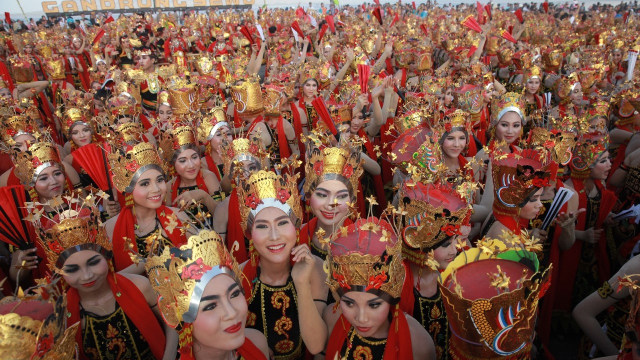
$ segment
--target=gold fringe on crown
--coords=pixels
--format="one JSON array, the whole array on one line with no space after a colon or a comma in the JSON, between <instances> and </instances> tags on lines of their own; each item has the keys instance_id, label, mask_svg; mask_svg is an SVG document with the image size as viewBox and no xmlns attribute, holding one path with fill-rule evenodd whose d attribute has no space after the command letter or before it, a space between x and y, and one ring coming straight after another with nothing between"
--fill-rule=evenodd
<instances>
[{"instance_id":1,"label":"gold fringe on crown","mask_svg":"<svg viewBox=\"0 0 640 360\"><path fill-rule=\"evenodd\" d=\"M30 145L26 152L15 152L14 172L22 184L32 186L36 181L40 173L45 169L56 164L62 168L61 161L57 145L51 139L41 139L40 141Z\"/></svg>"},{"instance_id":2,"label":"gold fringe on crown","mask_svg":"<svg viewBox=\"0 0 640 360\"><path fill-rule=\"evenodd\" d=\"M597 133L583 135L580 139L579 139L573 150L573 156L569 164L571 172L571 177L579 179L585 179L589 177L592 168L602 155L602 154L608 150L609 140L608 135L604 135Z\"/></svg>"},{"instance_id":3,"label":"gold fringe on crown","mask_svg":"<svg viewBox=\"0 0 640 360\"><path fill-rule=\"evenodd\" d=\"M178 154L182 151L188 148L192 148L198 152L198 144L194 127L187 124L181 125L174 128L161 131L158 143L163 159L168 163L174 163Z\"/></svg>"},{"instance_id":4,"label":"gold fringe on crown","mask_svg":"<svg viewBox=\"0 0 640 360\"><path fill-rule=\"evenodd\" d=\"M402 223L403 255L407 260L421 266L427 265L427 251L433 248L445 240L461 234L461 226L469 225L470 216L472 211L471 205L457 192L451 186L443 185L416 183L410 180L402 186L399 198L402 204L400 213L405 213Z\"/></svg>"},{"instance_id":5,"label":"gold fringe on crown","mask_svg":"<svg viewBox=\"0 0 640 360\"><path fill-rule=\"evenodd\" d=\"M196 318L201 297L208 282L219 274L227 274L239 283L242 275L237 263L227 250L225 245L220 237L215 231L203 229L196 235L190 236L186 244L178 248L165 247L162 254L148 258L145 266L150 281L154 289L159 296L159 308L162 313L164 321L173 328L180 326L183 322L192 323Z\"/></svg>"},{"instance_id":6,"label":"gold fringe on crown","mask_svg":"<svg viewBox=\"0 0 640 360\"><path fill-rule=\"evenodd\" d=\"M55 211L46 215L37 209L36 204L26 204L31 213L28 219L34 223L39 232L36 240L45 252L48 260L48 265L52 271L58 272L62 271L64 263L72 254L82 250L93 250L104 255L107 259L111 258L112 245L106 234L106 230L101 222L97 202L109 198L107 194L101 191L96 194L90 194L84 198L78 193L68 198L69 206L63 201L61 197L57 197L49 201L44 205L48 205ZM45 230L40 224L43 216L48 216L46 220L53 222L53 226L49 227Z\"/></svg>"},{"instance_id":7,"label":"gold fringe on crown","mask_svg":"<svg viewBox=\"0 0 640 360\"><path fill-rule=\"evenodd\" d=\"M226 120L226 115L223 107L217 106L210 110L208 115L204 116L198 123L197 134L200 144L206 145L215 135L216 132L223 126L229 127L229 126Z\"/></svg>"},{"instance_id":8,"label":"gold fringe on crown","mask_svg":"<svg viewBox=\"0 0 640 360\"><path fill-rule=\"evenodd\" d=\"M251 161L255 162L261 166L261 169L266 169L269 165L269 154L265 151L264 146L260 137L255 135L250 134L248 138L240 138L234 139L231 143L223 142L222 147L224 166L224 174L231 174L231 168L239 162L246 161Z\"/></svg>"},{"instance_id":9,"label":"gold fringe on crown","mask_svg":"<svg viewBox=\"0 0 640 360\"><path fill-rule=\"evenodd\" d=\"M372 292L392 304L399 302L405 275L405 271L402 261L401 251L402 243L398 239L392 226L387 222L374 217L359 219L351 225L344 227L337 231L329 242L329 253L326 259L324 268L328 275L327 282L337 300L348 291Z\"/></svg>"},{"instance_id":10,"label":"gold fringe on crown","mask_svg":"<svg viewBox=\"0 0 640 360\"><path fill-rule=\"evenodd\" d=\"M270 171L261 170L252 174L238 186L238 195L239 199L245 199L240 204L241 225L245 232L249 233L256 215L262 210L269 207L276 207L292 218L294 223L298 228L303 216L299 194L296 181L297 175L291 176L286 174L282 176Z\"/></svg>"},{"instance_id":11,"label":"gold fringe on crown","mask_svg":"<svg viewBox=\"0 0 640 360\"><path fill-rule=\"evenodd\" d=\"M508 112L513 112L517 113L522 120L523 126L526 122L525 111L526 104L524 98L522 94L512 92L508 92L492 100L491 110L492 114L491 118L494 125Z\"/></svg>"},{"instance_id":12,"label":"gold fringe on crown","mask_svg":"<svg viewBox=\"0 0 640 360\"><path fill-rule=\"evenodd\" d=\"M2 134L3 140L7 144L11 145L14 138L20 135L30 134L34 134L38 130L38 126L36 122L28 116L24 114L14 115L7 118L4 118L2 122L0 122L0 130Z\"/></svg>"},{"instance_id":13,"label":"gold fringe on crown","mask_svg":"<svg viewBox=\"0 0 640 360\"><path fill-rule=\"evenodd\" d=\"M111 153L108 157L113 174L113 182L118 191L125 193L131 193L140 175L145 171L152 168L166 174L165 164L160 157L157 149L153 145L143 142L132 147L124 153L116 152Z\"/></svg>"},{"instance_id":14,"label":"gold fringe on crown","mask_svg":"<svg viewBox=\"0 0 640 360\"><path fill-rule=\"evenodd\" d=\"M69 136L72 128L76 125L81 124L89 127L93 130L93 125L89 116L86 111L80 108L76 107L70 107L65 110L62 117L62 127L63 133Z\"/></svg>"},{"instance_id":15,"label":"gold fringe on crown","mask_svg":"<svg viewBox=\"0 0 640 360\"><path fill-rule=\"evenodd\" d=\"M304 186L304 191L307 197L310 197L312 193L321 182L329 180L337 180L343 183L347 187L352 199L355 199L358 189L360 179L363 173L362 160L360 156L360 151L352 148L348 144L344 143L339 147L328 147L321 149L312 145L305 167L306 180Z\"/></svg>"}]
</instances>

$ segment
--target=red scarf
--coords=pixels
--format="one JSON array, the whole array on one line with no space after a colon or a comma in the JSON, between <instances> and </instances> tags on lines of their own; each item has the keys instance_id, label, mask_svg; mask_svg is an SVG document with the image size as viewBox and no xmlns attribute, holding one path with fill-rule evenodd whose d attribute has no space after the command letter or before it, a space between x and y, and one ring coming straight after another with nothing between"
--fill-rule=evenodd
<instances>
[{"instance_id":1,"label":"red scarf","mask_svg":"<svg viewBox=\"0 0 640 360\"><path fill-rule=\"evenodd\" d=\"M400 303L399 303L401 310L413 316L414 310L415 299L414 290L414 281L413 274L407 260L403 260L403 264L405 268L405 278L402 289Z\"/></svg>"},{"instance_id":2,"label":"red scarf","mask_svg":"<svg viewBox=\"0 0 640 360\"><path fill-rule=\"evenodd\" d=\"M166 341L164 332L146 301L144 296L133 282L121 275L108 272L107 279L112 292L118 304L140 332L142 336L148 344L155 358L160 359L163 357ZM76 288L70 288L67 293L68 327L80 321L80 297ZM80 359L85 358L83 351L82 330L79 326L76 335L76 342L80 347Z\"/></svg>"},{"instance_id":3,"label":"red scarf","mask_svg":"<svg viewBox=\"0 0 640 360\"><path fill-rule=\"evenodd\" d=\"M299 244L301 245L305 244L310 246L313 236L315 233L317 227L318 219L317 217L314 217L307 223L303 225L300 231L299 236Z\"/></svg>"},{"instance_id":4,"label":"red scarf","mask_svg":"<svg viewBox=\"0 0 640 360\"><path fill-rule=\"evenodd\" d=\"M264 355L262 351L254 345L249 338L245 338L245 341L241 347L236 350L244 359L257 360L268 360Z\"/></svg>"},{"instance_id":5,"label":"red scarf","mask_svg":"<svg viewBox=\"0 0 640 360\"><path fill-rule=\"evenodd\" d=\"M114 258L114 263L116 271L120 271L133 264L129 254L128 248L125 244L124 237L131 240L133 247L133 251L137 251L135 228L136 220L131 207L124 207L120 213L116 222L112 239ZM187 240L185 235L181 231L182 224L180 220L176 218L178 224L171 233L167 229L170 220L169 216L174 215L173 211L165 205L163 205L156 210L156 215L162 228L174 246L178 247L182 245L186 244Z\"/></svg>"},{"instance_id":6,"label":"red scarf","mask_svg":"<svg viewBox=\"0 0 640 360\"><path fill-rule=\"evenodd\" d=\"M248 252L245 245L244 232L240 223L241 218L239 206L239 199L237 189L234 188L231 192L228 205L228 218L226 239L227 247L237 261L241 263L248 259ZM238 250L235 252L232 251L234 242L237 242L239 246Z\"/></svg>"},{"instance_id":7,"label":"red scarf","mask_svg":"<svg viewBox=\"0 0 640 360\"><path fill-rule=\"evenodd\" d=\"M556 302L556 308L568 311L571 309L571 296L575 282L575 277L580 259L582 246L583 242L578 240L574 242L573 246L561 254L559 263L563 268L559 271L558 284L559 288L563 289L563 293L568 295L559 298ZM617 200L617 198L613 192L605 188L599 180L594 182L601 195L600 205L598 211L598 217L595 226L596 229L601 228L607 216L613 208ZM606 235L603 231L602 237L598 241L596 254L597 258L600 283L609 279L610 275L610 268L606 240ZM579 209L586 209L588 200L583 181L579 179L572 178L575 190L579 197ZM576 226L576 230L586 230L587 213L583 212L578 217Z\"/></svg>"},{"instance_id":8,"label":"red scarf","mask_svg":"<svg viewBox=\"0 0 640 360\"><path fill-rule=\"evenodd\" d=\"M285 133L284 126L284 120L282 116L280 116L277 123L276 128L277 132L279 149L280 153L280 159L288 159L291 155L291 151L288 144L288 140Z\"/></svg>"},{"instance_id":9,"label":"red scarf","mask_svg":"<svg viewBox=\"0 0 640 360\"><path fill-rule=\"evenodd\" d=\"M246 134L247 134L247 137L250 134L258 123L263 121L263 119L262 115L260 115L254 119L250 125Z\"/></svg>"},{"instance_id":10,"label":"red scarf","mask_svg":"<svg viewBox=\"0 0 640 360\"><path fill-rule=\"evenodd\" d=\"M528 220L521 218L517 216L511 216L500 214L494 212L493 214L496 221L499 222L516 235L520 235L522 230L527 228L528 224Z\"/></svg>"},{"instance_id":11,"label":"red scarf","mask_svg":"<svg viewBox=\"0 0 640 360\"><path fill-rule=\"evenodd\" d=\"M178 175L172 186L171 193L171 203L174 203L173 202L178 195L178 193L181 181L181 177ZM204 181L202 173L202 169L197 173L196 182L198 189L204 190L205 192L209 193L209 191Z\"/></svg>"},{"instance_id":12,"label":"red scarf","mask_svg":"<svg viewBox=\"0 0 640 360\"><path fill-rule=\"evenodd\" d=\"M413 351L411 341L411 333L404 312L399 309L399 304L392 308L393 314L392 321L389 327L389 332L383 358L383 360L397 360L395 359L409 360L413 360ZM352 326L342 314L334 326L330 336L326 351L326 359L334 359L340 352Z\"/></svg>"},{"instance_id":13,"label":"red scarf","mask_svg":"<svg viewBox=\"0 0 640 360\"><path fill-rule=\"evenodd\" d=\"M15 174L15 167L12 167L12 168L7 179L7 186L16 186L21 185L21 183L19 179Z\"/></svg>"},{"instance_id":14,"label":"red scarf","mask_svg":"<svg viewBox=\"0 0 640 360\"><path fill-rule=\"evenodd\" d=\"M218 180L219 181L223 180L217 165L210 154L206 154L205 156L205 160L207 164L208 169L215 174Z\"/></svg>"}]
</instances>

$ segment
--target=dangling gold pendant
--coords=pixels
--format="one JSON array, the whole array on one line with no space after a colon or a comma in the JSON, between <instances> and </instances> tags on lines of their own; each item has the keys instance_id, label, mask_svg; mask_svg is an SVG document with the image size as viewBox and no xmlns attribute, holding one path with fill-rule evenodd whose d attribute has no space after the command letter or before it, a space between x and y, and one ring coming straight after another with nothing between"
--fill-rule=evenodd
<instances>
[{"instance_id":1,"label":"dangling gold pendant","mask_svg":"<svg viewBox=\"0 0 640 360\"><path fill-rule=\"evenodd\" d=\"M147 80L148 88L150 93L157 94L160 88L160 85L156 73L152 75L148 76Z\"/></svg>"}]
</instances>

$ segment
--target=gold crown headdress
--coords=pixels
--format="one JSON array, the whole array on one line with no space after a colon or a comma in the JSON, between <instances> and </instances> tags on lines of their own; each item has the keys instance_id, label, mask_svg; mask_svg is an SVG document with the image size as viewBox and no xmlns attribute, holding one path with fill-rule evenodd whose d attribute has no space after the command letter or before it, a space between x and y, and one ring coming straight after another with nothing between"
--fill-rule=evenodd
<instances>
[{"instance_id":1,"label":"gold crown headdress","mask_svg":"<svg viewBox=\"0 0 640 360\"><path fill-rule=\"evenodd\" d=\"M545 70L553 70L562 64L563 56L561 50L557 49L550 49L545 51L542 56L542 60Z\"/></svg>"},{"instance_id":2,"label":"gold crown headdress","mask_svg":"<svg viewBox=\"0 0 640 360\"><path fill-rule=\"evenodd\" d=\"M234 102L236 108L239 114L247 115L248 116L260 114L264 110L263 99L260 84L257 79L250 77L239 85L231 86L231 96Z\"/></svg>"},{"instance_id":3,"label":"gold crown headdress","mask_svg":"<svg viewBox=\"0 0 640 360\"><path fill-rule=\"evenodd\" d=\"M530 79L538 78L541 82L542 80L542 71L539 66L535 65L533 65L529 67L524 71L523 82L524 83L525 83Z\"/></svg>"},{"instance_id":4,"label":"gold crown headdress","mask_svg":"<svg viewBox=\"0 0 640 360\"><path fill-rule=\"evenodd\" d=\"M114 138L114 141L119 142L126 144L135 144L144 140L144 129L143 125L139 122L135 121L131 121L118 125L115 131L116 138Z\"/></svg>"},{"instance_id":5,"label":"gold crown headdress","mask_svg":"<svg viewBox=\"0 0 640 360\"><path fill-rule=\"evenodd\" d=\"M264 111L266 116L271 116L276 117L281 114L281 106L286 103L287 99L284 88L276 85L271 84L265 86L263 93L263 97Z\"/></svg>"},{"instance_id":6,"label":"gold crown headdress","mask_svg":"<svg viewBox=\"0 0 640 360\"><path fill-rule=\"evenodd\" d=\"M203 117L198 123L197 132L198 139L201 144L207 144L215 135L218 130L219 129L224 126L229 127L229 126L226 120L226 115L223 107L217 106L209 111L208 115Z\"/></svg>"},{"instance_id":7,"label":"gold crown headdress","mask_svg":"<svg viewBox=\"0 0 640 360\"><path fill-rule=\"evenodd\" d=\"M554 128L553 127L549 128L537 126L536 127L532 127L529 133L528 144L530 147L535 148L548 153L552 161L563 166L568 164L572 157L572 152L577 140L575 133L569 130L564 129L560 127ZM555 174L551 174L553 179Z\"/></svg>"},{"instance_id":8,"label":"gold crown headdress","mask_svg":"<svg viewBox=\"0 0 640 360\"><path fill-rule=\"evenodd\" d=\"M431 126L434 137L434 142L442 143L443 138L445 135L454 131L462 131L466 133L468 137L471 135L472 126L471 121L471 117L468 112L457 109L456 110L444 116L444 118L436 120Z\"/></svg>"},{"instance_id":9,"label":"gold crown headdress","mask_svg":"<svg viewBox=\"0 0 640 360\"><path fill-rule=\"evenodd\" d=\"M52 80L65 80L66 78L64 59L62 58L58 58L56 59L52 59L46 62L47 73Z\"/></svg>"},{"instance_id":10,"label":"gold crown headdress","mask_svg":"<svg viewBox=\"0 0 640 360\"><path fill-rule=\"evenodd\" d=\"M356 196L360 179L363 173L362 160L360 156L360 151L350 147L348 144L341 144L341 147L326 147L322 149L310 144L310 149L305 168L306 180L304 186L304 191L307 197L310 197L312 193L321 182L329 180L338 180L346 186L353 200Z\"/></svg>"},{"instance_id":11,"label":"gold crown headdress","mask_svg":"<svg viewBox=\"0 0 640 360\"><path fill-rule=\"evenodd\" d=\"M14 172L22 184L32 186L41 172L45 169L57 163L60 167L62 163L57 145L52 140L45 138L29 146L27 152L19 152L15 154L14 167Z\"/></svg>"},{"instance_id":12,"label":"gold crown headdress","mask_svg":"<svg viewBox=\"0 0 640 360\"><path fill-rule=\"evenodd\" d=\"M241 227L248 233L252 227L255 217L261 210L271 207L275 207L281 210L291 218L297 227L302 219L303 215L296 181L297 175L293 176L286 175L282 176L270 171L261 170L250 175L248 179L244 180L238 187L238 197L245 200L240 203Z\"/></svg>"},{"instance_id":13,"label":"gold crown headdress","mask_svg":"<svg viewBox=\"0 0 640 360\"><path fill-rule=\"evenodd\" d=\"M482 109L483 105L483 97L482 93L483 91L482 87L466 84L454 92L454 98L456 107L471 114L478 114Z\"/></svg>"},{"instance_id":14,"label":"gold crown headdress","mask_svg":"<svg viewBox=\"0 0 640 360\"><path fill-rule=\"evenodd\" d=\"M75 359L77 355L75 336L79 326L80 322L67 327L66 306L66 296L58 292L55 281L29 289L31 294L7 297L0 299L0 358L16 360L64 360Z\"/></svg>"},{"instance_id":15,"label":"gold crown headdress","mask_svg":"<svg viewBox=\"0 0 640 360\"><path fill-rule=\"evenodd\" d=\"M93 129L91 118L87 116L88 114L83 109L76 107L70 107L65 110L63 114L62 126L64 134L70 135L70 132L73 127L80 124L91 127L93 131Z\"/></svg>"},{"instance_id":16,"label":"gold crown headdress","mask_svg":"<svg viewBox=\"0 0 640 360\"><path fill-rule=\"evenodd\" d=\"M158 94L157 99L157 106L163 105L171 107L171 103L169 101L169 93L166 91L162 91Z\"/></svg>"},{"instance_id":17,"label":"gold crown headdress","mask_svg":"<svg viewBox=\"0 0 640 360\"><path fill-rule=\"evenodd\" d=\"M113 175L113 182L118 191L125 193L131 193L138 179L146 170L155 169L166 175L165 163L161 159L157 150L153 145L143 142L129 148L125 153L117 152L113 152L108 156Z\"/></svg>"},{"instance_id":18,"label":"gold crown headdress","mask_svg":"<svg viewBox=\"0 0 640 360\"><path fill-rule=\"evenodd\" d=\"M110 259L112 246L105 229L101 222L97 202L107 198L107 194L100 192L96 194L90 194L84 198L78 193L69 197L70 207L68 207L61 197L56 197L45 204L53 208L54 212L52 217L47 216L46 219L54 224L45 230L41 225L41 218L45 215L30 203L28 207L32 213L29 218L36 226L39 232L36 240L44 250L47 257L49 268L55 272L62 271L64 263L72 254L84 250L93 250L105 256L105 258Z\"/></svg>"},{"instance_id":19,"label":"gold crown headdress","mask_svg":"<svg viewBox=\"0 0 640 360\"><path fill-rule=\"evenodd\" d=\"M0 124L0 129L5 142L9 143L16 137L20 135L30 134L34 134L38 129L37 123L33 119L23 114L18 115L14 115L4 119Z\"/></svg>"},{"instance_id":20,"label":"gold crown headdress","mask_svg":"<svg viewBox=\"0 0 640 360\"><path fill-rule=\"evenodd\" d=\"M324 268L328 275L327 282L337 300L348 291L369 292L381 297L391 304L395 304L399 301L405 276L405 271L402 261L401 251L402 243L398 238L391 224L384 220L373 217L365 219L359 219L335 233L329 243L329 253L326 259Z\"/></svg>"},{"instance_id":21,"label":"gold crown headdress","mask_svg":"<svg viewBox=\"0 0 640 360\"><path fill-rule=\"evenodd\" d=\"M525 149L519 154L510 153L506 155L502 155L492 160L492 171L494 186L494 193L493 212L500 215L517 216L519 209L523 204L533 193L539 189L549 185L550 176L549 169L550 164L546 153L532 149Z\"/></svg>"},{"instance_id":22,"label":"gold crown headdress","mask_svg":"<svg viewBox=\"0 0 640 360\"><path fill-rule=\"evenodd\" d=\"M439 284L447 316L453 332L458 335L451 338L450 348L454 357L462 359L515 359L526 358L531 350L538 307L539 299L543 297L549 285L550 268L540 269L536 254L530 251L541 247L524 233L517 238L509 239L517 249L510 249L501 241L489 239L480 240L477 248L470 249L458 255L442 274Z\"/></svg>"},{"instance_id":23,"label":"gold crown headdress","mask_svg":"<svg viewBox=\"0 0 640 360\"><path fill-rule=\"evenodd\" d=\"M492 123L495 124L508 112L514 112L518 114L522 121L523 126L526 122L525 111L526 103L525 105L524 95L512 92L508 92L492 100Z\"/></svg>"},{"instance_id":24,"label":"gold crown headdress","mask_svg":"<svg viewBox=\"0 0 640 360\"><path fill-rule=\"evenodd\" d=\"M229 143L224 141L222 145L224 168L223 170L224 174L231 174L232 166L239 162L246 161L251 161L259 164L261 169L267 169L269 165L269 153L264 149L264 145L260 137L255 135L250 134L248 138L238 138Z\"/></svg>"},{"instance_id":25,"label":"gold crown headdress","mask_svg":"<svg viewBox=\"0 0 640 360\"><path fill-rule=\"evenodd\" d=\"M194 113L198 111L200 107L199 94L195 84L188 83L187 81L177 76L175 76L170 79L170 84L167 89L169 95L168 99L174 114L180 116Z\"/></svg>"},{"instance_id":26,"label":"gold crown headdress","mask_svg":"<svg viewBox=\"0 0 640 360\"><path fill-rule=\"evenodd\" d=\"M609 140L608 135L604 135L600 133L584 134L578 141L573 150L573 156L569 164L571 172L571 177L582 179L584 179L588 177L591 171L591 169L604 152L608 151Z\"/></svg>"},{"instance_id":27,"label":"gold crown headdress","mask_svg":"<svg viewBox=\"0 0 640 360\"><path fill-rule=\"evenodd\" d=\"M172 129L168 129L164 131L161 131L158 143L159 147L162 151L162 156L166 162L173 163L178 153L189 148L198 151L198 143L196 137L195 129L189 125L180 125Z\"/></svg>"},{"instance_id":28,"label":"gold crown headdress","mask_svg":"<svg viewBox=\"0 0 640 360\"><path fill-rule=\"evenodd\" d=\"M403 252L404 258L419 265L426 265L427 254L423 251L431 249L446 240L461 234L460 226L469 225L472 207L454 188L445 184L439 184L415 182L410 181L402 185L400 193L401 212L405 213L402 226Z\"/></svg>"},{"instance_id":29,"label":"gold crown headdress","mask_svg":"<svg viewBox=\"0 0 640 360\"><path fill-rule=\"evenodd\" d=\"M190 236L186 244L178 248L174 247L165 247L161 254L150 257L147 261L145 266L151 284L158 295L159 308L166 323L173 328L180 326L185 322L190 323L194 322L196 318L200 301L205 288L211 279L220 274L226 274L232 277L235 281L240 282L242 274L235 260L230 254L219 235L213 230L203 229L196 235Z\"/></svg>"}]
</instances>

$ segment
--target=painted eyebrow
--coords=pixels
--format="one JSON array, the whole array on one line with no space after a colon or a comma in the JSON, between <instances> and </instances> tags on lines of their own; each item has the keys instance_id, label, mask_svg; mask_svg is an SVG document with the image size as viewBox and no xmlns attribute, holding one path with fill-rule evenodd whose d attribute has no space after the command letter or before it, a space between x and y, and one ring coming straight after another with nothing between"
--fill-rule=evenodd
<instances>
[{"instance_id":1,"label":"painted eyebrow","mask_svg":"<svg viewBox=\"0 0 640 360\"><path fill-rule=\"evenodd\" d=\"M321 187L317 187L316 190L317 191L323 191L329 193L330 193L330 191L326 189ZM337 192L338 194L343 192L347 192L348 194L348 190L346 189L342 189L344 190L341 190Z\"/></svg>"},{"instance_id":2,"label":"painted eyebrow","mask_svg":"<svg viewBox=\"0 0 640 360\"><path fill-rule=\"evenodd\" d=\"M289 216L287 215L282 215L280 216L273 221L276 222L283 219L289 219ZM254 224L255 223L264 222L266 223L270 222L264 219L258 219L260 220L255 220Z\"/></svg>"},{"instance_id":3,"label":"painted eyebrow","mask_svg":"<svg viewBox=\"0 0 640 360\"><path fill-rule=\"evenodd\" d=\"M207 301L216 300L220 298L220 296L218 295L210 295L201 298L200 302ZM240 286L235 282L229 286L226 291L226 293L232 292L231 291L235 288Z\"/></svg>"}]
</instances>

